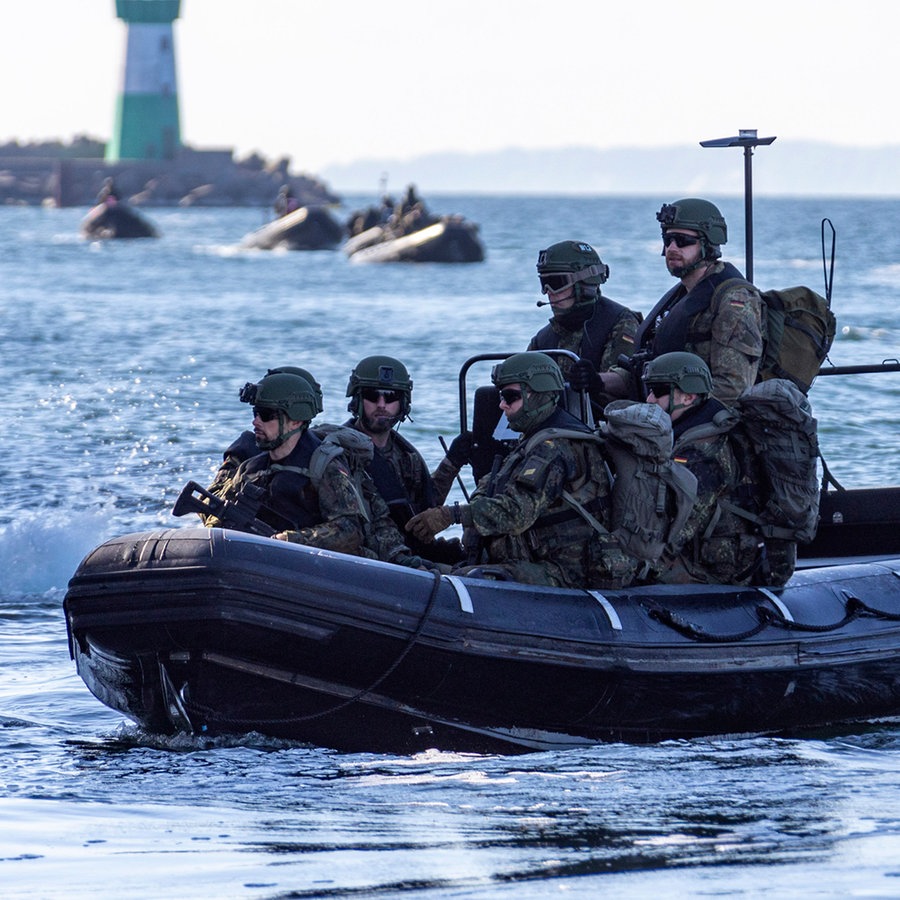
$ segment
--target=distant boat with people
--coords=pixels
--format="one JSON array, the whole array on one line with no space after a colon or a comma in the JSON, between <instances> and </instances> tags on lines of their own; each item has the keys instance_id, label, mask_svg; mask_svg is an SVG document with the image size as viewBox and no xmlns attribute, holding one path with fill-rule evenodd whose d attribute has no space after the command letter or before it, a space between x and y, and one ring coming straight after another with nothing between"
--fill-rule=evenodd
<instances>
[{"instance_id":1,"label":"distant boat with people","mask_svg":"<svg viewBox=\"0 0 900 900\"><path fill-rule=\"evenodd\" d=\"M87 214L81 224L81 232L84 237L93 240L151 238L159 237L159 233L155 226L135 208L119 200L114 204L102 203L95 205Z\"/></svg>"},{"instance_id":2,"label":"distant boat with people","mask_svg":"<svg viewBox=\"0 0 900 900\"><path fill-rule=\"evenodd\" d=\"M122 200L112 177L106 177L97 195L96 203L82 220L81 232L84 237L92 240L148 238L159 237L156 227L134 207Z\"/></svg>"},{"instance_id":3,"label":"distant boat with people","mask_svg":"<svg viewBox=\"0 0 900 900\"><path fill-rule=\"evenodd\" d=\"M271 221L244 237L240 243L241 249L280 250L302 251L307 250L331 250L340 246L345 231L326 206L302 206Z\"/></svg>"},{"instance_id":4,"label":"distant boat with people","mask_svg":"<svg viewBox=\"0 0 900 900\"><path fill-rule=\"evenodd\" d=\"M415 262L470 263L483 261L485 257L484 247L480 239L478 225L459 215L433 215L417 195L414 185L410 185L402 201L396 204L385 194L380 205L357 211L350 216L347 225L349 237L344 246L344 251L353 262Z\"/></svg>"}]
</instances>

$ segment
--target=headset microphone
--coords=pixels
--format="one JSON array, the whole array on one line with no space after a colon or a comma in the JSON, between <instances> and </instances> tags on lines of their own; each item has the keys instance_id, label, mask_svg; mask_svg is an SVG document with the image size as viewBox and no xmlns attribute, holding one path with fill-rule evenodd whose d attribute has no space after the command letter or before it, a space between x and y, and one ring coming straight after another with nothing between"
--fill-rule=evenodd
<instances>
[{"instance_id":1,"label":"headset microphone","mask_svg":"<svg viewBox=\"0 0 900 900\"><path fill-rule=\"evenodd\" d=\"M540 307L548 305L552 305L551 301L547 300L548 301L537 301L536 304L537 307Z\"/></svg>"}]
</instances>

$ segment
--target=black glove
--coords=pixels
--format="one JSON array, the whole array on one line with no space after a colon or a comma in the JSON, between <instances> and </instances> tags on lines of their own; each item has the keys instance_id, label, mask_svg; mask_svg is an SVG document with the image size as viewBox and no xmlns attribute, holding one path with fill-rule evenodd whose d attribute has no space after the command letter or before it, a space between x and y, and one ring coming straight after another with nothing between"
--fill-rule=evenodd
<instances>
[{"instance_id":1,"label":"black glove","mask_svg":"<svg viewBox=\"0 0 900 900\"><path fill-rule=\"evenodd\" d=\"M603 382L599 373L597 373L592 363L588 359L579 358L572 366L569 372L569 383L572 389L579 391L603 391Z\"/></svg>"},{"instance_id":2,"label":"black glove","mask_svg":"<svg viewBox=\"0 0 900 900\"><path fill-rule=\"evenodd\" d=\"M453 439L446 453L446 455L455 468L460 469L471 461L471 457L473 440L473 435L469 430L461 433Z\"/></svg>"}]
</instances>

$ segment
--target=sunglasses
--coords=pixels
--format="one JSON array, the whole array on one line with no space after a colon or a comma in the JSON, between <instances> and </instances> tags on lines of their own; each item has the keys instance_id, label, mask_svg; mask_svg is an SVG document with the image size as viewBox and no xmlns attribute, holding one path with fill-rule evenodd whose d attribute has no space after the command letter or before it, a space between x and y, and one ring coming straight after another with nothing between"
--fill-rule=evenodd
<instances>
[{"instance_id":1,"label":"sunglasses","mask_svg":"<svg viewBox=\"0 0 900 900\"><path fill-rule=\"evenodd\" d=\"M274 419L280 414L278 409L254 406L253 411L254 417L258 417L263 422L268 422Z\"/></svg>"},{"instance_id":2,"label":"sunglasses","mask_svg":"<svg viewBox=\"0 0 900 900\"><path fill-rule=\"evenodd\" d=\"M503 403L510 406L522 399L523 395L520 390L512 389L504 389L499 392Z\"/></svg>"},{"instance_id":3,"label":"sunglasses","mask_svg":"<svg viewBox=\"0 0 900 900\"><path fill-rule=\"evenodd\" d=\"M383 398L385 404L396 402L401 400L401 393L394 391L386 391L375 389L367 388L362 390L362 395L363 399L374 403L378 401L379 397Z\"/></svg>"},{"instance_id":4,"label":"sunglasses","mask_svg":"<svg viewBox=\"0 0 900 900\"><path fill-rule=\"evenodd\" d=\"M695 245L700 242L700 238L682 233L665 233L663 236L664 247L668 247L673 241L678 248L682 248Z\"/></svg>"},{"instance_id":5,"label":"sunglasses","mask_svg":"<svg viewBox=\"0 0 900 900\"><path fill-rule=\"evenodd\" d=\"M651 392L656 398L661 398L669 395L671 389L669 383L658 383L650 382L645 384L645 389L648 397Z\"/></svg>"}]
</instances>

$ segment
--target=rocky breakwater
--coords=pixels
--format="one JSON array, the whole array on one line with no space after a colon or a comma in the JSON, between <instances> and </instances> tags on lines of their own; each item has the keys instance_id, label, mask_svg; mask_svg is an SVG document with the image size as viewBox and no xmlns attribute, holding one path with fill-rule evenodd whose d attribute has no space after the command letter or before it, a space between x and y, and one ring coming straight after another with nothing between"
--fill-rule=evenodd
<instances>
[{"instance_id":1,"label":"rocky breakwater","mask_svg":"<svg viewBox=\"0 0 900 900\"><path fill-rule=\"evenodd\" d=\"M340 198L313 175L290 172L290 161L287 157L271 163L256 153L243 160L235 160L231 150L195 150L183 148L176 159L161 161L124 161L106 164L101 155L82 157L52 153L52 147L21 148L17 145L12 149L0 146L0 202L5 204L75 206L91 206L106 178L112 177L119 195L133 204L147 206L267 206L272 204L281 186L288 183L302 206L340 202Z\"/></svg>"}]
</instances>

